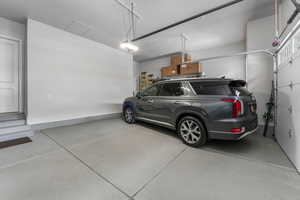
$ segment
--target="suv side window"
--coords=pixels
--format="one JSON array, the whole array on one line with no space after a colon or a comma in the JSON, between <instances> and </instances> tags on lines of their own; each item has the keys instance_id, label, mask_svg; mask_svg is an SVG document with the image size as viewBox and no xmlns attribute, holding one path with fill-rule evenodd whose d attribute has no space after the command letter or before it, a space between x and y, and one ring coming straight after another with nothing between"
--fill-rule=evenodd
<instances>
[{"instance_id":1,"label":"suv side window","mask_svg":"<svg viewBox=\"0 0 300 200\"><path fill-rule=\"evenodd\" d=\"M232 95L232 93L230 89L229 85L228 85L224 83L212 83L194 82L190 82L190 83L197 95L226 95L224 96L230 95L228 96Z\"/></svg>"},{"instance_id":2,"label":"suv side window","mask_svg":"<svg viewBox=\"0 0 300 200\"><path fill-rule=\"evenodd\" d=\"M160 84L159 96L183 96L185 95L183 87L181 83L182 82L176 82L172 83L165 83L161 85Z\"/></svg>"},{"instance_id":3,"label":"suv side window","mask_svg":"<svg viewBox=\"0 0 300 200\"><path fill-rule=\"evenodd\" d=\"M153 86L147 89L143 92L143 96L157 96L158 94L158 90L159 92L158 87L156 84L155 86Z\"/></svg>"}]
</instances>

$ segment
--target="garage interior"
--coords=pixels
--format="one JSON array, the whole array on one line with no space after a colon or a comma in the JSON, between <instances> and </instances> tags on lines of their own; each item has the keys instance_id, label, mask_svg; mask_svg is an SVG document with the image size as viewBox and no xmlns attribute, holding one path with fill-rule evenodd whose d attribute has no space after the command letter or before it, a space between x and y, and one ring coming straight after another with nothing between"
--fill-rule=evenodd
<instances>
[{"instance_id":1,"label":"garage interior","mask_svg":"<svg viewBox=\"0 0 300 200\"><path fill-rule=\"evenodd\" d=\"M300 0L208 0L172 1L94 0L86 1L52 0L36 1L2 0L0 4L0 200L105 199L155 200L164 199L245 199L300 200L300 142L298 117L300 113L299 92L300 18ZM132 124L123 121L122 104L127 97L136 95L162 79L179 79L193 74L192 78L227 78L246 81L248 90L255 96L257 103L258 131L238 141L210 140L200 148L192 148L182 142L174 130L143 122Z\"/></svg>"}]
</instances>

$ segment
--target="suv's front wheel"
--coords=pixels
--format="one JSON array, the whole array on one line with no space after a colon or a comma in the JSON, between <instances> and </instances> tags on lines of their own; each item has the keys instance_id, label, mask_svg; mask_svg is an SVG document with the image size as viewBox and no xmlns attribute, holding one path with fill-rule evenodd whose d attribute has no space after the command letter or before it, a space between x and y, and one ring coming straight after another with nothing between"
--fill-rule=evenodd
<instances>
[{"instance_id":1,"label":"suv's front wheel","mask_svg":"<svg viewBox=\"0 0 300 200\"><path fill-rule=\"evenodd\" d=\"M125 108L123 112L123 116L126 123L131 124L135 123L135 117L133 109L129 106Z\"/></svg>"},{"instance_id":2,"label":"suv's front wheel","mask_svg":"<svg viewBox=\"0 0 300 200\"><path fill-rule=\"evenodd\" d=\"M204 145L207 141L207 136L206 131L201 121L200 122L197 118L190 116L189 116L182 118L179 122L177 127L177 131L179 135L185 144L186 144L193 147L198 147Z\"/></svg>"}]
</instances>

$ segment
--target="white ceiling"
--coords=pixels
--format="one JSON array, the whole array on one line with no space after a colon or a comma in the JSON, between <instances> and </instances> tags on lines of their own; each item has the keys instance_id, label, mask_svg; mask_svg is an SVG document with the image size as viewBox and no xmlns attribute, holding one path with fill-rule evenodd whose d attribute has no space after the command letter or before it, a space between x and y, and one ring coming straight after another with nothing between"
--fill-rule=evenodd
<instances>
[{"instance_id":1,"label":"white ceiling","mask_svg":"<svg viewBox=\"0 0 300 200\"><path fill-rule=\"evenodd\" d=\"M108 45L113 47L118 48L120 41L125 40L125 30L127 26L127 22L124 23L124 16L127 21L127 12L116 3L115 0L0 0L0 16L21 22L25 22L26 18L29 17L82 36ZM224 45L245 39L246 24L249 19L264 17L272 14L272 4L273 0L246 0L243 2L217 12L155 35L137 42L141 50L135 55L135 59L139 61L163 55L181 51L180 38L180 33L185 33L190 39L187 44L188 50L211 48ZM207 10L232 0L135 0L137 8L137 12L142 16L142 20L137 24L137 36L145 34L170 24Z\"/></svg>"}]
</instances>

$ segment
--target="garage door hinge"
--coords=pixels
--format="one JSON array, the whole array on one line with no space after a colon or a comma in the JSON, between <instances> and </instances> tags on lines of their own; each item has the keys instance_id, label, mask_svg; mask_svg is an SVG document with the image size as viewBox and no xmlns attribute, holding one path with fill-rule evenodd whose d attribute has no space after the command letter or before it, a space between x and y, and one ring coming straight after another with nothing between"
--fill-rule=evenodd
<instances>
[{"instance_id":1,"label":"garage door hinge","mask_svg":"<svg viewBox=\"0 0 300 200\"><path fill-rule=\"evenodd\" d=\"M293 111L293 107L291 105L288 109L288 110L291 115Z\"/></svg>"},{"instance_id":2,"label":"garage door hinge","mask_svg":"<svg viewBox=\"0 0 300 200\"><path fill-rule=\"evenodd\" d=\"M292 139L292 129L290 129L288 133L290 139L291 137Z\"/></svg>"},{"instance_id":3,"label":"garage door hinge","mask_svg":"<svg viewBox=\"0 0 300 200\"><path fill-rule=\"evenodd\" d=\"M293 89L294 85L295 84L291 81L289 85L290 89Z\"/></svg>"}]
</instances>

